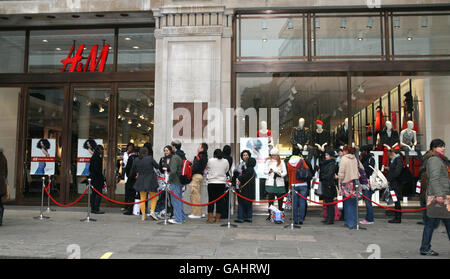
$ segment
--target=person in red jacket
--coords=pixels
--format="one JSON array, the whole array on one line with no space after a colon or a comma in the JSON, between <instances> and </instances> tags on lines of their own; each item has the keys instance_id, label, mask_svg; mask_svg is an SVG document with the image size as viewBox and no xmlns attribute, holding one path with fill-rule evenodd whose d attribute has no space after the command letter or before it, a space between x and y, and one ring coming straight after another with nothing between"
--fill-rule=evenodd
<instances>
[{"instance_id":1,"label":"person in red jacket","mask_svg":"<svg viewBox=\"0 0 450 279\"><path fill-rule=\"evenodd\" d=\"M308 165L305 160L301 155L301 151L297 148L293 148L292 156L289 159L287 163L288 179L290 187L293 187L294 190L305 197L308 195L308 185L306 181L297 180L296 175L296 170L301 166L306 169L309 169ZM295 224L303 224L306 212L306 200L294 193L293 204L293 218Z\"/></svg>"}]
</instances>

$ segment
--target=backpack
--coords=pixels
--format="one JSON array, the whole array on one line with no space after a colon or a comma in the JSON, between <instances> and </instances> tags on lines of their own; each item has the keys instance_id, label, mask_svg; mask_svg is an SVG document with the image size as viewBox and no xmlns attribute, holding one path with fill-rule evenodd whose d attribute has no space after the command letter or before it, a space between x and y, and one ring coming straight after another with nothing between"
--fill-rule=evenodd
<instances>
[{"instance_id":1,"label":"backpack","mask_svg":"<svg viewBox=\"0 0 450 279\"><path fill-rule=\"evenodd\" d=\"M193 167L191 162L185 159L183 160L182 161L182 169L180 177L180 180L181 184L185 185L189 184L192 180L192 171Z\"/></svg>"},{"instance_id":2,"label":"backpack","mask_svg":"<svg viewBox=\"0 0 450 279\"><path fill-rule=\"evenodd\" d=\"M299 164L300 164L296 171L296 179L302 181L306 182L311 180L312 178L312 173L310 169L303 168L303 159L301 159Z\"/></svg>"}]
</instances>

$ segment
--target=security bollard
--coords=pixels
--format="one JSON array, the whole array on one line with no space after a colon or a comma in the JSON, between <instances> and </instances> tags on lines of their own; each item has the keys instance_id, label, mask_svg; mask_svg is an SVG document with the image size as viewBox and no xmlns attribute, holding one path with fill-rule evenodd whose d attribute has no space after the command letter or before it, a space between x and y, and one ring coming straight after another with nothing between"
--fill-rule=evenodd
<instances>
[{"instance_id":1,"label":"security bollard","mask_svg":"<svg viewBox=\"0 0 450 279\"><path fill-rule=\"evenodd\" d=\"M292 231L295 228L301 228L301 226L297 225L294 224L294 195L295 191L294 189L294 185L291 185L291 190L290 188L291 194L291 224L289 225L284 226L284 228L290 228Z\"/></svg>"},{"instance_id":2,"label":"security bollard","mask_svg":"<svg viewBox=\"0 0 450 279\"><path fill-rule=\"evenodd\" d=\"M82 222L86 222L97 221L96 219L90 218L91 208L90 200L91 196L91 191L92 193L91 186L91 180L89 177L88 182L88 201L87 212L87 216L86 218L79 220Z\"/></svg>"},{"instance_id":3,"label":"security bollard","mask_svg":"<svg viewBox=\"0 0 450 279\"><path fill-rule=\"evenodd\" d=\"M48 219L51 217L45 216L43 214L43 204L45 188L45 176L43 176L42 179L42 187L41 202L40 211L40 215L36 217L32 217L35 219L43 220L44 219Z\"/></svg>"}]
</instances>

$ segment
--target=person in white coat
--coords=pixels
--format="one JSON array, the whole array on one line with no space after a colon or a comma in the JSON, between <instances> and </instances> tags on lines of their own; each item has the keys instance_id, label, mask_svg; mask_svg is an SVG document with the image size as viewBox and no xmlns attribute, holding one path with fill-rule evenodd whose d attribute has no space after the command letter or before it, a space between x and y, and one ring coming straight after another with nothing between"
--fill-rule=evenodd
<instances>
[{"instance_id":1,"label":"person in white coat","mask_svg":"<svg viewBox=\"0 0 450 279\"><path fill-rule=\"evenodd\" d=\"M287 174L287 170L285 164L280 158L279 152L277 148L273 148L270 152L270 158L266 162L264 173L268 176L266 180L265 187L265 191L267 192L269 201L280 197L286 193L284 178ZM279 210L283 210L283 199L278 199L278 206ZM269 208L274 202L269 202ZM270 220L270 209L269 214L268 220Z\"/></svg>"}]
</instances>

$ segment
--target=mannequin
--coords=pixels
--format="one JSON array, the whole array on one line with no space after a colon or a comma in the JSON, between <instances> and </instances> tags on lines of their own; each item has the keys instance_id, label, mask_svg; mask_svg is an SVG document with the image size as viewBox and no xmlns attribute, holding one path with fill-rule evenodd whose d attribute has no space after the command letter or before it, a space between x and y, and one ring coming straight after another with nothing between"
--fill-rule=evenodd
<instances>
[{"instance_id":1,"label":"mannequin","mask_svg":"<svg viewBox=\"0 0 450 279\"><path fill-rule=\"evenodd\" d=\"M377 135L377 140L378 144L383 146L384 153L383 151L382 165L387 166L388 166L388 162L389 160L387 152L388 151L392 149L398 149L399 147L399 136L397 131L396 130L392 130L392 122L387 120L385 124L386 128L384 130Z\"/></svg>"},{"instance_id":2,"label":"mannequin","mask_svg":"<svg viewBox=\"0 0 450 279\"><path fill-rule=\"evenodd\" d=\"M316 120L316 128L313 134L312 139L312 143L314 148L313 151L313 155L312 153L313 158L311 160L313 168L317 165L319 164L319 160L323 155L325 150L325 146L328 144L329 136L328 132L324 129L323 128L323 122L320 120Z\"/></svg>"},{"instance_id":3,"label":"mannequin","mask_svg":"<svg viewBox=\"0 0 450 279\"><path fill-rule=\"evenodd\" d=\"M345 118L344 122L342 127L338 130L336 138L336 145L339 146L343 146L348 144L348 118Z\"/></svg>"},{"instance_id":4,"label":"mannequin","mask_svg":"<svg viewBox=\"0 0 450 279\"><path fill-rule=\"evenodd\" d=\"M304 126L305 122L305 118L299 118L298 123L298 127L294 127L292 131L290 141L293 147L295 146L297 147L301 150L307 150L308 145L310 141L310 133L308 128Z\"/></svg>"},{"instance_id":5,"label":"mannequin","mask_svg":"<svg viewBox=\"0 0 450 279\"><path fill-rule=\"evenodd\" d=\"M267 122L265 121L261 121L260 124L260 128L257 132L257 137L267 137L268 139L269 148L271 145L272 147L272 135L271 130L267 129Z\"/></svg>"},{"instance_id":6,"label":"mannequin","mask_svg":"<svg viewBox=\"0 0 450 279\"><path fill-rule=\"evenodd\" d=\"M407 166L408 168L409 166L409 152L412 151L416 150L417 140L417 138L416 131L413 130L414 126L414 122L410 120L407 123L407 128L401 131L400 136L400 145L402 150L405 151L405 158ZM418 149L417 152L421 152Z\"/></svg>"}]
</instances>

